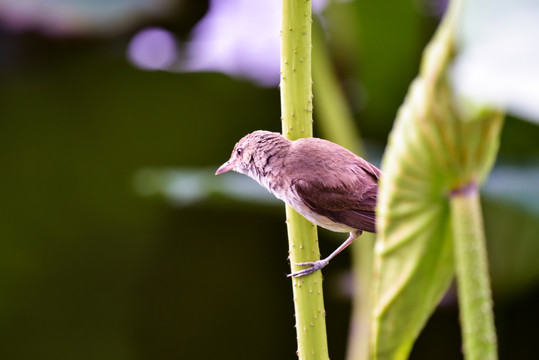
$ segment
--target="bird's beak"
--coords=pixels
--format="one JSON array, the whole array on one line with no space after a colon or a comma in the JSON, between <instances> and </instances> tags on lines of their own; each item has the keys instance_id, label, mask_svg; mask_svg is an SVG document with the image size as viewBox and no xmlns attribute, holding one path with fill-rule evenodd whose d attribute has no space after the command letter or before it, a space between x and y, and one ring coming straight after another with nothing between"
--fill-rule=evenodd
<instances>
[{"instance_id":1,"label":"bird's beak","mask_svg":"<svg viewBox=\"0 0 539 360\"><path fill-rule=\"evenodd\" d=\"M233 170L234 166L234 164L233 162L229 160L219 167L216 172L215 175L217 175Z\"/></svg>"}]
</instances>

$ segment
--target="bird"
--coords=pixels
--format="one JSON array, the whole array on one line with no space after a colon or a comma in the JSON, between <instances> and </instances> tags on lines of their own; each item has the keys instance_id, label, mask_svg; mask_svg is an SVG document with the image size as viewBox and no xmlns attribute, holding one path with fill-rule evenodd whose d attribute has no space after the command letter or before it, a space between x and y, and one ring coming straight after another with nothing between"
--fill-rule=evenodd
<instances>
[{"instance_id":1,"label":"bird","mask_svg":"<svg viewBox=\"0 0 539 360\"><path fill-rule=\"evenodd\" d=\"M235 146L229 159L216 170L216 175L231 171L246 175L258 182L276 197L286 203L312 223L335 232L349 233L349 237L334 251L326 258L316 261L296 263L298 266L310 266L286 276L298 277L308 275L323 268L338 254L358 238L363 231L376 233L376 208L378 188L378 181L382 172L375 166L342 146L326 140L313 137L290 140L279 133L261 130L257 130L244 136Z\"/></svg>"}]
</instances>

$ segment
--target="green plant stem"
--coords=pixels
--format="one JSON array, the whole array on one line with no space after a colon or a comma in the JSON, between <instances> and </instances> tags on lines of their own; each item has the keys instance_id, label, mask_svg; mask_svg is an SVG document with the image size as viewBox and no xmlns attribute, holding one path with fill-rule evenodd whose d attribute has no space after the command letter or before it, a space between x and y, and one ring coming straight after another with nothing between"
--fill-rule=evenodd
<instances>
[{"instance_id":1,"label":"green plant stem","mask_svg":"<svg viewBox=\"0 0 539 360\"><path fill-rule=\"evenodd\" d=\"M364 149L361 142L359 130L354 121L345 97L332 66L325 44L324 36L320 27L316 22L313 31L313 68L314 88L316 108L316 123L319 128L330 141L336 142L352 151L360 156L364 156Z\"/></svg>"},{"instance_id":2,"label":"green plant stem","mask_svg":"<svg viewBox=\"0 0 539 360\"><path fill-rule=\"evenodd\" d=\"M458 292L460 315L464 347L465 358L469 360L486 359L497 359L497 346L488 270L488 265L478 187L474 184L470 184L459 191L453 191L450 198L450 204L452 220L454 256L456 269Z\"/></svg>"},{"instance_id":3,"label":"green plant stem","mask_svg":"<svg viewBox=\"0 0 539 360\"><path fill-rule=\"evenodd\" d=\"M359 239L351 246L352 256L353 287L352 312L348 340L348 345L346 357L347 360L366 360L370 358L370 321L372 301L373 252L376 235L369 233L363 233Z\"/></svg>"},{"instance_id":4,"label":"green plant stem","mask_svg":"<svg viewBox=\"0 0 539 360\"><path fill-rule=\"evenodd\" d=\"M312 87L311 64L311 1L283 0L281 40L281 102L283 135L292 140L312 136ZM292 278L298 348L298 358L303 359L329 359L326 334L325 313L322 288L322 273L318 271L310 275L298 278ZM318 260L320 256L317 238L316 227L288 206L286 206L290 259L292 271L296 271L300 269L295 263Z\"/></svg>"},{"instance_id":5,"label":"green plant stem","mask_svg":"<svg viewBox=\"0 0 539 360\"><path fill-rule=\"evenodd\" d=\"M331 64L325 44L323 33L319 25L315 22L313 29L313 74L317 125L326 138L347 148L360 156L365 154L358 129L355 124L350 110ZM353 282L352 312L349 335L347 355L347 360L365 360L369 358L369 331L370 317L373 250L375 236L365 232L351 247Z\"/></svg>"}]
</instances>

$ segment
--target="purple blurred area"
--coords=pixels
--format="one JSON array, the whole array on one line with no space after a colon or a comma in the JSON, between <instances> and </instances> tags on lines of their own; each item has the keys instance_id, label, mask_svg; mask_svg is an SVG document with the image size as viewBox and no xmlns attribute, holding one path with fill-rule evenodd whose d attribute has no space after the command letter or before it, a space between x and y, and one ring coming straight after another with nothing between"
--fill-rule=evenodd
<instances>
[{"instance_id":1,"label":"purple blurred area","mask_svg":"<svg viewBox=\"0 0 539 360\"><path fill-rule=\"evenodd\" d=\"M266 1L262 2L245 0L213 0L210 4L209 11L193 30L191 39L186 48L186 59L182 66L184 71L213 71L222 72L235 77L248 78L262 85L269 86L275 86L279 81L280 15L281 1Z\"/></svg>"},{"instance_id":2,"label":"purple blurred area","mask_svg":"<svg viewBox=\"0 0 539 360\"><path fill-rule=\"evenodd\" d=\"M196 25L191 33L191 40L184 44L184 52L180 58L168 59L169 66L147 66L147 61L174 54L178 55L175 44L171 39L173 35L162 30L158 32L154 29L143 29L131 41L128 54L130 61L142 68L186 72L220 72L236 78L248 79L261 86L274 87L279 83L279 66L281 1L220 0L211 0L207 14ZM327 0L313 1L313 11L320 13L325 7Z\"/></svg>"},{"instance_id":3,"label":"purple blurred area","mask_svg":"<svg viewBox=\"0 0 539 360\"><path fill-rule=\"evenodd\" d=\"M170 32L162 28L154 27L149 27L138 32L131 40L128 47L128 57L133 64L142 69L151 70L166 70L176 61L178 54L175 36Z\"/></svg>"},{"instance_id":4,"label":"purple blurred area","mask_svg":"<svg viewBox=\"0 0 539 360\"><path fill-rule=\"evenodd\" d=\"M178 6L179 1L170 0L42 0L0 0L0 21L6 28L14 31L35 30L51 36L61 37L83 35L108 35L112 32L118 32L135 25L144 19L162 17Z\"/></svg>"}]
</instances>

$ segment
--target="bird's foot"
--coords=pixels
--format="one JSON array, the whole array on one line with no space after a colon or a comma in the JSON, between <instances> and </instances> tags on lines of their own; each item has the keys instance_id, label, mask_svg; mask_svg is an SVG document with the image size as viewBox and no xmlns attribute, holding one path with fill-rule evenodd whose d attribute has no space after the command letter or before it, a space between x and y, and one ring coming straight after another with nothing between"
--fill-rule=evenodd
<instances>
[{"instance_id":1,"label":"bird's foot","mask_svg":"<svg viewBox=\"0 0 539 360\"><path fill-rule=\"evenodd\" d=\"M288 274L287 277L300 277L311 274L312 273L323 268L324 267L329 264L329 260L324 259L316 261L296 263L296 265L301 266L311 266L311 267Z\"/></svg>"}]
</instances>

